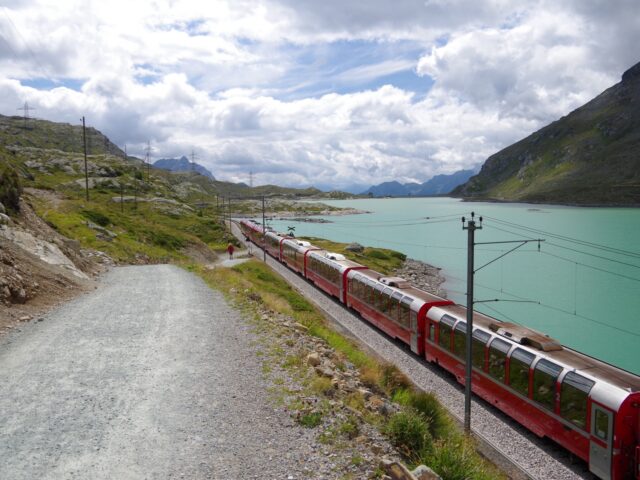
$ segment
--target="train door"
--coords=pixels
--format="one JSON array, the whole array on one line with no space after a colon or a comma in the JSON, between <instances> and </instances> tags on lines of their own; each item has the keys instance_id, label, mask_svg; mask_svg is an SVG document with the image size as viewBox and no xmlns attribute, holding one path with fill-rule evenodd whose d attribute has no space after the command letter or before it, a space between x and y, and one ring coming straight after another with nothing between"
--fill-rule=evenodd
<instances>
[{"instance_id":1,"label":"train door","mask_svg":"<svg viewBox=\"0 0 640 480\"><path fill-rule=\"evenodd\" d=\"M590 452L589 457L589 470L603 480L611 480L613 428L614 413L592 402L591 419Z\"/></svg>"},{"instance_id":2,"label":"train door","mask_svg":"<svg viewBox=\"0 0 640 480\"><path fill-rule=\"evenodd\" d=\"M417 313L412 310L410 312L410 332L411 330L410 346L411 350L415 353L419 353L419 342Z\"/></svg>"}]
</instances>

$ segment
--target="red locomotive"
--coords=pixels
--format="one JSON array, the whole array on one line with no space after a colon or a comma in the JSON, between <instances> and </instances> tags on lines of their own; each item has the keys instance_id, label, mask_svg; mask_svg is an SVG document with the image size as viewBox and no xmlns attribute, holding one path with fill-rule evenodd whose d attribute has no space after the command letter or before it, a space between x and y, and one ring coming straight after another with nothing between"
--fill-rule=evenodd
<instances>
[{"instance_id":1,"label":"red locomotive","mask_svg":"<svg viewBox=\"0 0 640 480\"><path fill-rule=\"evenodd\" d=\"M640 377L563 346L550 337L523 326L505 322L474 312L472 343L473 391L539 436L550 438L588 463L590 471L604 480L640 480ZM343 257L277 233L268 231L266 244L268 253L315 284L318 288L335 297L393 338L399 339L410 347L413 352L453 373L461 384L465 379L466 308L418 289L401 278L387 277ZM245 236L259 246L263 245L263 227L245 219L239 225Z\"/></svg>"}]
</instances>

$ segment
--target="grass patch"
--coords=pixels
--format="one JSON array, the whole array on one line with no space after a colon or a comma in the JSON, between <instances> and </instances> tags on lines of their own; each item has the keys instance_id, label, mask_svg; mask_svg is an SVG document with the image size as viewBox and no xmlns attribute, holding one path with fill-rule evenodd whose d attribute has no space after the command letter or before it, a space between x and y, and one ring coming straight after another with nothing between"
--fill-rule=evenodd
<instances>
[{"instance_id":1,"label":"grass patch","mask_svg":"<svg viewBox=\"0 0 640 480\"><path fill-rule=\"evenodd\" d=\"M314 428L318 426L322 423L322 414L319 412L312 412L303 415L299 417L298 422L303 426L309 428Z\"/></svg>"}]
</instances>

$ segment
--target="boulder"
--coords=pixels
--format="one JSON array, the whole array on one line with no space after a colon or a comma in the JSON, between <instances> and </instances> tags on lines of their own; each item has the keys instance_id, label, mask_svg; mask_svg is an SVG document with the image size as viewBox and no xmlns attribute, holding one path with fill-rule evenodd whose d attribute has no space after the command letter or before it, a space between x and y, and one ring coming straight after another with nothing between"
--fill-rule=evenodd
<instances>
[{"instance_id":1,"label":"boulder","mask_svg":"<svg viewBox=\"0 0 640 480\"><path fill-rule=\"evenodd\" d=\"M320 358L318 354L314 352L315 353L310 353L306 358L306 363L310 366L315 367L321 364L320 359Z\"/></svg>"},{"instance_id":2,"label":"boulder","mask_svg":"<svg viewBox=\"0 0 640 480\"><path fill-rule=\"evenodd\" d=\"M6 214L6 211L5 207L1 201L0 204L0 213L5 214Z\"/></svg>"},{"instance_id":3,"label":"boulder","mask_svg":"<svg viewBox=\"0 0 640 480\"><path fill-rule=\"evenodd\" d=\"M361 253L364 251L364 247L361 244L357 243L352 243L345 247L345 250L357 253Z\"/></svg>"},{"instance_id":4,"label":"boulder","mask_svg":"<svg viewBox=\"0 0 640 480\"><path fill-rule=\"evenodd\" d=\"M410 473L418 480L442 480L442 478L431 469L424 465L420 465Z\"/></svg>"}]
</instances>

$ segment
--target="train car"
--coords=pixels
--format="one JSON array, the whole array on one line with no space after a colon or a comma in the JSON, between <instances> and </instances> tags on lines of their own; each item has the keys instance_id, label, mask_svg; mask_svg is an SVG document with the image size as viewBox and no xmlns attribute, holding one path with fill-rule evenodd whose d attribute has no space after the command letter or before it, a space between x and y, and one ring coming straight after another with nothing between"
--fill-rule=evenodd
<instances>
[{"instance_id":1,"label":"train car","mask_svg":"<svg viewBox=\"0 0 640 480\"><path fill-rule=\"evenodd\" d=\"M347 275L348 287L345 302L347 306L359 312L362 317L382 330L393 338L399 339L408 345L414 353L423 356L426 314L432 307L440 305L449 305L454 302L430 294L414 287L402 278L396 277L386 277L378 272L371 270L357 270L353 269Z\"/></svg>"},{"instance_id":2,"label":"train car","mask_svg":"<svg viewBox=\"0 0 640 480\"><path fill-rule=\"evenodd\" d=\"M244 236L247 241L251 241L258 246L262 246L262 241L263 229L262 225L256 223L251 220L243 220L239 222L240 229Z\"/></svg>"},{"instance_id":3,"label":"train car","mask_svg":"<svg viewBox=\"0 0 640 480\"><path fill-rule=\"evenodd\" d=\"M640 479L640 377L562 346L552 338L522 326L497 320L474 311L472 342L472 387L474 392L541 437L548 437L588 463L590 471L603 480ZM432 308L428 311L424 351L426 360L437 363L455 375L459 382L465 382L466 309L458 304Z\"/></svg>"},{"instance_id":4,"label":"train car","mask_svg":"<svg viewBox=\"0 0 640 480\"><path fill-rule=\"evenodd\" d=\"M320 250L319 248L315 247L309 242L300 240L293 238L286 238L281 244L281 261L291 269L305 276L307 261L307 255L313 251Z\"/></svg>"},{"instance_id":5,"label":"train car","mask_svg":"<svg viewBox=\"0 0 640 480\"><path fill-rule=\"evenodd\" d=\"M347 282L347 277L348 273L354 270L363 270L367 268L355 262L346 259L343 255L322 250L309 251L306 267L305 277L325 292L337 298L344 303L346 302Z\"/></svg>"},{"instance_id":6,"label":"train car","mask_svg":"<svg viewBox=\"0 0 640 480\"><path fill-rule=\"evenodd\" d=\"M282 242L287 239L291 239L293 238L285 234L277 233L273 231L267 231L265 243L267 251L270 255L280 261L282 261Z\"/></svg>"}]
</instances>

